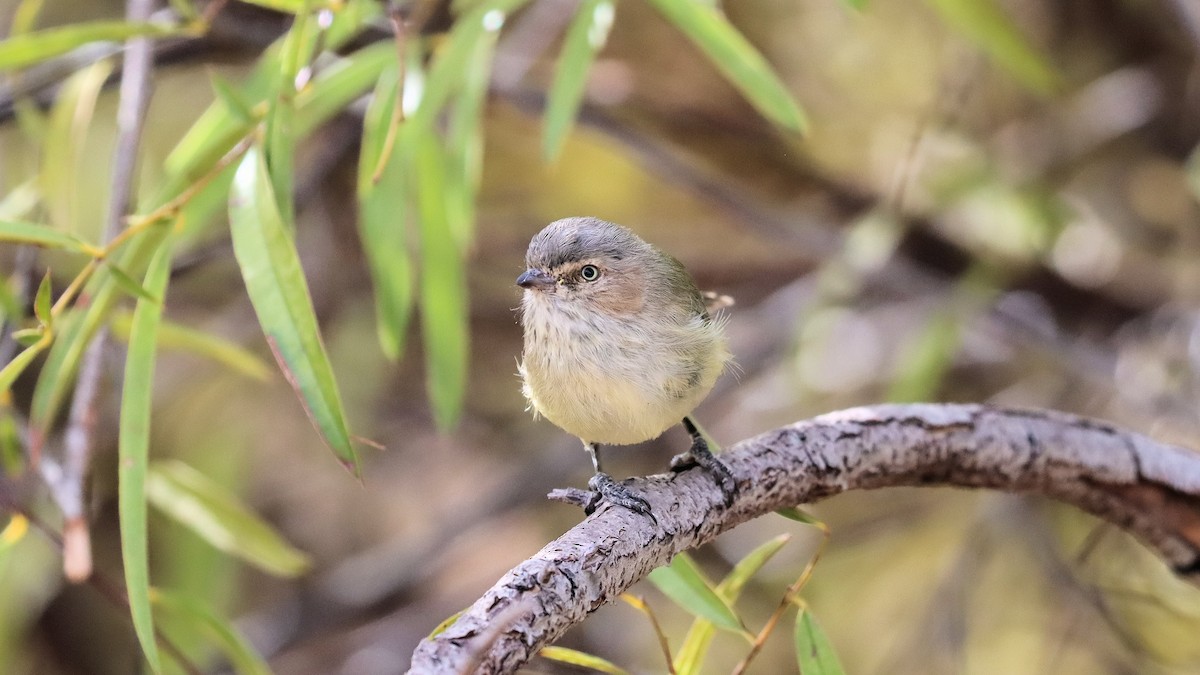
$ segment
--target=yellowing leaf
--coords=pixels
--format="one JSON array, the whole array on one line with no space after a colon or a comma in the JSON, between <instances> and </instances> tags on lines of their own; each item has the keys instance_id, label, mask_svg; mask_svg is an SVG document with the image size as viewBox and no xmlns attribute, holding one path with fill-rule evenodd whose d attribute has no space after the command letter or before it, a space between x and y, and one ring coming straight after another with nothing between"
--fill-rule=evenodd
<instances>
[{"instance_id":1,"label":"yellowing leaf","mask_svg":"<svg viewBox=\"0 0 1200 675\"><path fill-rule=\"evenodd\" d=\"M627 671L600 657L585 653L580 651L562 647L548 646L540 649L539 656L553 661L581 667L612 675L629 675Z\"/></svg>"},{"instance_id":2,"label":"yellowing leaf","mask_svg":"<svg viewBox=\"0 0 1200 675\"><path fill-rule=\"evenodd\" d=\"M844 671L828 638L810 611L802 607L797 614L794 632L794 640L800 675L843 675Z\"/></svg>"}]
</instances>

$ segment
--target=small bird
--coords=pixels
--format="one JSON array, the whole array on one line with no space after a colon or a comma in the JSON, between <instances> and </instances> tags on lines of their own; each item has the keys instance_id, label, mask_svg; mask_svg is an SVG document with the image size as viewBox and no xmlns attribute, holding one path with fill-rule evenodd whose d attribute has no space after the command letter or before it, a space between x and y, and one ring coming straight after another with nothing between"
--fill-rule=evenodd
<instances>
[{"instance_id":1,"label":"small bird","mask_svg":"<svg viewBox=\"0 0 1200 675\"><path fill-rule=\"evenodd\" d=\"M524 330L524 349L519 371L531 410L582 440L596 471L588 484L592 491L584 507L591 514L601 499L649 515L649 504L601 469L599 444L633 444L656 438L673 425L682 423L693 440L690 449L672 460L673 471L698 465L713 476L730 504L737 485L728 468L710 453L706 441L688 415L708 394L730 359L722 321L713 318L705 299L682 264L624 227L594 217L573 217L554 221L533 237L526 252L526 269L515 281L524 291L520 315Z\"/></svg>"}]
</instances>

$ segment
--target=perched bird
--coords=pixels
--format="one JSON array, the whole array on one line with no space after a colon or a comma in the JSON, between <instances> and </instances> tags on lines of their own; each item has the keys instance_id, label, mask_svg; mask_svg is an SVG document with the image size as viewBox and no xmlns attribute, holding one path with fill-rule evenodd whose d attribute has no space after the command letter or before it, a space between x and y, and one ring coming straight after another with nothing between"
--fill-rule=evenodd
<instances>
[{"instance_id":1,"label":"perched bird","mask_svg":"<svg viewBox=\"0 0 1200 675\"><path fill-rule=\"evenodd\" d=\"M676 471L698 464L715 478L730 504L737 484L724 464L714 457L689 415L710 391L730 359L722 322L712 317L705 299L682 264L624 227L592 217L574 217L554 221L533 237L526 253L526 269L515 282L524 289L521 310L525 346L519 370L531 409L581 440L592 459L595 474L589 482L592 494L585 508L590 513L602 499L649 515L649 504L601 470L599 444L633 444L656 438L673 425L682 423L692 438L691 448L671 461Z\"/></svg>"}]
</instances>

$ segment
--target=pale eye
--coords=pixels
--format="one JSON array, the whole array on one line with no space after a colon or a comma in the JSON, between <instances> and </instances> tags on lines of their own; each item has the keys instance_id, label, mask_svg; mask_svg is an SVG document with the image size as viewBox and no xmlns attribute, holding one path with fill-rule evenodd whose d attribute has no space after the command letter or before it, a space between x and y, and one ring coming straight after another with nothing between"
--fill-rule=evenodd
<instances>
[{"instance_id":1,"label":"pale eye","mask_svg":"<svg viewBox=\"0 0 1200 675\"><path fill-rule=\"evenodd\" d=\"M590 282L598 279L600 275L600 271L597 266L588 264L581 267L579 273L582 280Z\"/></svg>"}]
</instances>

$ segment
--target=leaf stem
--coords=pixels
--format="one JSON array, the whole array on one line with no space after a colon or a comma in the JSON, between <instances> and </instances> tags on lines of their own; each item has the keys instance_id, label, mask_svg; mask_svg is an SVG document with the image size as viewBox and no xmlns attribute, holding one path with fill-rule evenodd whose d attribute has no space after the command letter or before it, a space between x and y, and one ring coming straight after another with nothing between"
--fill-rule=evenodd
<instances>
[{"instance_id":1,"label":"leaf stem","mask_svg":"<svg viewBox=\"0 0 1200 675\"><path fill-rule=\"evenodd\" d=\"M798 597L800 592L811 578L813 571L829 541L831 532L829 528L825 523L813 520L810 524L822 533L822 539L816 551L808 562L798 578L786 590L777 607L756 636L750 650L731 672L731 675L743 675L754 657L758 654L788 608L794 604L804 608L804 602Z\"/></svg>"},{"instance_id":2,"label":"leaf stem","mask_svg":"<svg viewBox=\"0 0 1200 675\"><path fill-rule=\"evenodd\" d=\"M107 245L105 254L109 255L133 236L164 220L174 216L224 171L245 154L253 144L255 137L253 132L242 139L207 172L177 196L145 215L131 216L126 219L128 227Z\"/></svg>"}]
</instances>

